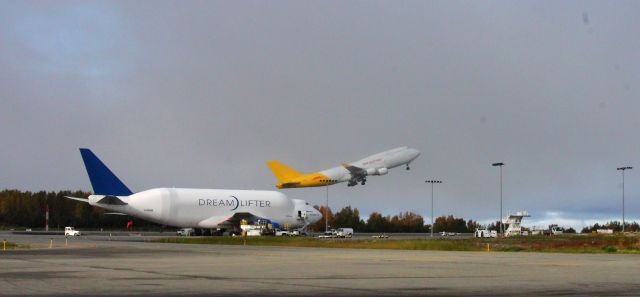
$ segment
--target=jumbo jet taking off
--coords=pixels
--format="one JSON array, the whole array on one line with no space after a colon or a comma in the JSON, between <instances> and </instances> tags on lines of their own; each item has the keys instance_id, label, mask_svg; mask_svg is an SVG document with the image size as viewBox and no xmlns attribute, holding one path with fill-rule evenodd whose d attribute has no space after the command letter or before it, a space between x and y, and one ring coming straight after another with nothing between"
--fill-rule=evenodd
<instances>
[{"instance_id":1,"label":"jumbo jet taking off","mask_svg":"<svg viewBox=\"0 0 640 297\"><path fill-rule=\"evenodd\" d=\"M167 188L156 188L140 192L134 193L108 169L104 163L88 149L81 148L80 150L94 193L87 198L66 197L75 200L80 201L118 213L129 215L164 225L180 227L190 227L206 229L216 229L238 231L240 219L252 222L262 219L268 220L274 225L288 226L290 228L302 228L319 220L321 216L319 212L303 200L287 198L283 193L273 191L207 189Z\"/></svg>"},{"instance_id":2,"label":"jumbo jet taking off","mask_svg":"<svg viewBox=\"0 0 640 297\"><path fill-rule=\"evenodd\" d=\"M297 171L275 160L271 160L266 163L278 181L276 188L293 188L325 186L343 182L348 182L348 186L354 186L360 183L365 186L367 176L374 175L383 175L387 174L389 169L403 165L409 170L409 164L420 155L420 151L406 147L402 147L375 154L355 162L343 164L340 166L317 172L305 174Z\"/></svg>"}]
</instances>

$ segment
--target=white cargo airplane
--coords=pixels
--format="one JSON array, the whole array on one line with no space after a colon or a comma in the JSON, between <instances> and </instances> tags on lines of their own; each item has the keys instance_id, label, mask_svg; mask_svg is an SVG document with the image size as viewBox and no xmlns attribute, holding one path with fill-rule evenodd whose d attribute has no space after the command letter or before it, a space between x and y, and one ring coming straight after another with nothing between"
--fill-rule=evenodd
<instances>
[{"instance_id":1,"label":"white cargo airplane","mask_svg":"<svg viewBox=\"0 0 640 297\"><path fill-rule=\"evenodd\" d=\"M317 172L305 174L297 171L283 164L276 160L271 160L267 162L268 166L278 180L277 188L290 188L313 187L325 186L343 182L348 182L347 186L354 186L360 183L365 186L367 176L374 175L383 175L387 174L389 169L403 165L406 165L406 170L410 169L409 164L420 155L420 151L406 147L400 147L390 150L375 154L355 162L343 164L340 166Z\"/></svg>"},{"instance_id":2,"label":"white cargo airplane","mask_svg":"<svg viewBox=\"0 0 640 297\"><path fill-rule=\"evenodd\" d=\"M289 228L302 228L321 219L321 214L303 200L287 198L283 193L273 191L207 189L165 188L156 188L136 193L135 194L116 177L99 158L88 149L82 147L80 151L94 191L87 199L74 197L66 197L75 200L80 201L118 213L129 215L164 225L180 227L190 227L208 229L231 230L235 231L239 230L239 222L244 219L250 222L260 219L267 219L275 226L285 226Z\"/></svg>"}]
</instances>

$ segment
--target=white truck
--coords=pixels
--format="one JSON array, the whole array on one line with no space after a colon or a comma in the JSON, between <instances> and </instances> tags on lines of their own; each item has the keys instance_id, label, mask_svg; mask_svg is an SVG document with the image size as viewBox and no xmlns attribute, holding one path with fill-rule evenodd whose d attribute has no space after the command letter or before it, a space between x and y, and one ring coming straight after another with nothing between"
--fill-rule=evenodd
<instances>
[{"instance_id":1,"label":"white truck","mask_svg":"<svg viewBox=\"0 0 640 297\"><path fill-rule=\"evenodd\" d=\"M352 237L354 232L353 229L354 228L338 228L336 231L336 237L341 238L350 238Z\"/></svg>"},{"instance_id":2,"label":"white truck","mask_svg":"<svg viewBox=\"0 0 640 297\"><path fill-rule=\"evenodd\" d=\"M278 236L289 236L291 235L289 231L277 229L275 232L275 235Z\"/></svg>"},{"instance_id":3,"label":"white truck","mask_svg":"<svg viewBox=\"0 0 640 297\"><path fill-rule=\"evenodd\" d=\"M65 227L65 236L80 236L81 234L81 232L79 231L74 229L74 227Z\"/></svg>"},{"instance_id":4,"label":"white truck","mask_svg":"<svg viewBox=\"0 0 640 297\"><path fill-rule=\"evenodd\" d=\"M440 234L442 237L451 236L456 236L460 235L460 233L452 232L443 232L445 231L441 232Z\"/></svg>"},{"instance_id":5,"label":"white truck","mask_svg":"<svg viewBox=\"0 0 640 297\"><path fill-rule=\"evenodd\" d=\"M282 230L276 229L275 231L275 235L278 236L306 236L306 232L299 230L292 230L288 231L286 230Z\"/></svg>"},{"instance_id":6,"label":"white truck","mask_svg":"<svg viewBox=\"0 0 640 297\"><path fill-rule=\"evenodd\" d=\"M176 233L177 236L192 236L194 234L195 230L192 228L181 228L183 229L179 229Z\"/></svg>"},{"instance_id":7,"label":"white truck","mask_svg":"<svg viewBox=\"0 0 640 297\"><path fill-rule=\"evenodd\" d=\"M498 235L496 230L479 229L475 231L474 236L474 237L481 238L496 238Z\"/></svg>"},{"instance_id":8,"label":"white truck","mask_svg":"<svg viewBox=\"0 0 640 297\"><path fill-rule=\"evenodd\" d=\"M337 231L334 229L326 231L323 234L318 236L318 238L336 238L337 236Z\"/></svg>"},{"instance_id":9,"label":"white truck","mask_svg":"<svg viewBox=\"0 0 640 297\"><path fill-rule=\"evenodd\" d=\"M550 227L551 234L554 235L562 235L564 231L565 230L561 227L556 226L552 225Z\"/></svg>"}]
</instances>

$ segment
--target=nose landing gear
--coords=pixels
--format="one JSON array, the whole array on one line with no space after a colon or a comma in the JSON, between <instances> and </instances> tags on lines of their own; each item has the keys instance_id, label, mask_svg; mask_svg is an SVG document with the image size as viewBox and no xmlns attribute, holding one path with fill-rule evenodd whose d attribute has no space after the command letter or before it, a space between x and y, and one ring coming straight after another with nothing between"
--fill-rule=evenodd
<instances>
[{"instance_id":1,"label":"nose landing gear","mask_svg":"<svg viewBox=\"0 0 640 297\"><path fill-rule=\"evenodd\" d=\"M406 170L410 170L410 168L409 164L406 164Z\"/></svg>"}]
</instances>

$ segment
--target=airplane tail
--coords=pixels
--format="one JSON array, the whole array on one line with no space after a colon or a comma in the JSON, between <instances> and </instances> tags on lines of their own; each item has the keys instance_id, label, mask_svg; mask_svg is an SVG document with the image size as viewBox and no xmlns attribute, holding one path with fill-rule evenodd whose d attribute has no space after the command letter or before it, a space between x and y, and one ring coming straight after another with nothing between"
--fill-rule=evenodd
<instances>
[{"instance_id":1,"label":"airplane tail","mask_svg":"<svg viewBox=\"0 0 640 297\"><path fill-rule=\"evenodd\" d=\"M277 179L279 183L286 183L297 177L301 176L303 174L283 164L276 160L271 160L267 162L269 168Z\"/></svg>"},{"instance_id":2,"label":"airplane tail","mask_svg":"<svg viewBox=\"0 0 640 297\"><path fill-rule=\"evenodd\" d=\"M129 188L97 157L90 149L84 148L80 148L80 152L92 186L94 193L98 195L123 196L128 196L133 194Z\"/></svg>"}]
</instances>

